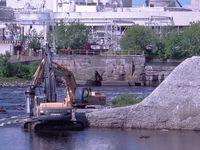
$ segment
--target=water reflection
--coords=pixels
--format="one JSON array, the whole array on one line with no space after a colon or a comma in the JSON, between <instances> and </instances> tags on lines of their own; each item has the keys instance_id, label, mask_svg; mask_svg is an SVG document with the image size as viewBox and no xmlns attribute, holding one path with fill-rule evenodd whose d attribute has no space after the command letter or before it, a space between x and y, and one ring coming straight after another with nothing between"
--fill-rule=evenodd
<instances>
[{"instance_id":1,"label":"water reflection","mask_svg":"<svg viewBox=\"0 0 200 150\"><path fill-rule=\"evenodd\" d=\"M83 131L54 132L48 133L43 133L37 134L33 133L25 132L18 127L0 127L0 150L199 150L200 148L200 132L188 131L176 131L144 130L132 130L110 129L87 129ZM24 114L24 110L18 110L12 106L17 104L24 105L24 88L0 88L0 105L6 108L8 116ZM126 93L137 95L148 94L154 89L150 88L136 88L138 87L124 88L120 87L114 88L109 87L105 88L96 88L96 90L102 92L108 96L108 98ZM0 114L0 118L5 116L4 114ZM16 106L18 109L18 105Z\"/></svg>"},{"instance_id":2,"label":"water reflection","mask_svg":"<svg viewBox=\"0 0 200 150\"><path fill-rule=\"evenodd\" d=\"M0 136L1 134L0 143L0 149L5 150L5 149L12 150L199 150L200 144L199 140L200 138L200 132L188 131L171 131L149 130L131 130L109 129L87 129L83 131L76 131L43 133L38 134L26 132L22 131L21 129L16 127L12 128L5 127L0 129ZM149 138L142 138L147 137Z\"/></svg>"}]
</instances>

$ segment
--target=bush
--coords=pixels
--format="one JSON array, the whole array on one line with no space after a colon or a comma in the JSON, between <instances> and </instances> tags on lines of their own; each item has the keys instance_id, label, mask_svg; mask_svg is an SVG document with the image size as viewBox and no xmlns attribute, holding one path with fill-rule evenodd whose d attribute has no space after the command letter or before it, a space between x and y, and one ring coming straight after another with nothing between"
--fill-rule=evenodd
<instances>
[{"instance_id":1,"label":"bush","mask_svg":"<svg viewBox=\"0 0 200 150\"><path fill-rule=\"evenodd\" d=\"M33 76L36 70L39 65L39 63L37 62L33 62L35 63L32 63L28 65L30 73L30 77L33 78Z\"/></svg>"},{"instance_id":2,"label":"bush","mask_svg":"<svg viewBox=\"0 0 200 150\"><path fill-rule=\"evenodd\" d=\"M1 57L0 60L0 77L11 77L13 73L12 71L13 69L12 65L8 60L7 58Z\"/></svg>"},{"instance_id":3,"label":"bush","mask_svg":"<svg viewBox=\"0 0 200 150\"><path fill-rule=\"evenodd\" d=\"M15 67L16 65L15 70L15 75L16 77L29 80L32 79L35 72L38 66L38 63L33 63L28 65L20 64L16 64Z\"/></svg>"},{"instance_id":4,"label":"bush","mask_svg":"<svg viewBox=\"0 0 200 150\"><path fill-rule=\"evenodd\" d=\"M6 83L4 82L9 83L14 83L15 81L20 82L24 82L25 80L20 78L14 77L8 77L10 78L6 77L0 77L0 83Z\"/></svg>"},{"instance_id":5,"label":"bush","mask_svg":"<svg viewBox=\"0 0 200 150\"><path fill-rule=\"evenodd\" d=\"M29 65L21 64L19 63L15 64L11 64L8 59L9 56L7 54L5 55L0 55L0 77L3 78L9 78L11 77L16 78L14 77L28 80L32 79L35 72L37 68L38 64L39 63L33 63Z\"/></svg>"},{"instance_id":6,"label":"bush","mask_svg":"<svg viewBox=\"0 0 200 150\"><path fill-rule=\"evenodd\" d=\"M29 67L27 65L17 64L15 69L16 75L16 77L26 79L31 79Z\"/></svg>"},{"instance_id":7,"label":"bush","mask_svg":"<svg viewBox=\"0 0 200 150\"><path fill-rule=\"evenodd\" d=\"M136 104L142 101L143 99L143 97L128 95L122 95L124 96L120 96L118 97L113 99L112 102L112 107L120 107L132 105Z\"/></svg>"}]
</instances>

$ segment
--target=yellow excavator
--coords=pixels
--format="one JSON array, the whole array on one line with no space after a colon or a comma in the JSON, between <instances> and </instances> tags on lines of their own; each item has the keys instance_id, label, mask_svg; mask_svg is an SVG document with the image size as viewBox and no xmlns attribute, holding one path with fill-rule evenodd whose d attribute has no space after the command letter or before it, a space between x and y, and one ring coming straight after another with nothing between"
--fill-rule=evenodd
<instances>
[{"instance_id":1,"label":"yellow excavator","mask_svg":"<svg viewBox=\"0 0 200 150\"><path fill-rule=\"evenodd\" d=\"M25 93L26 97L26 110L30 117L23 125L23 128L28 131L33 131L56 130L61 130L78 128L83 129L85 124L81 121L73 119L73 111L72 113L74 107L79 107L84 108L91 105L106 105L106 98L103 94L96 92L92 91L89 88L77 87L76 81L73 73L66 68L52 61L52 56L50 50L48 46L46 46L45 51L44 57L38 67L34 75L34 79L32 81L30 85ZM56 89L56 78L62 78L66 86L65 91L66 95L62 102L58 102L57 98ZM42 86L44 90L42 95L38 95L37 87L39 87Z\"/></svg>"}]
</instances>

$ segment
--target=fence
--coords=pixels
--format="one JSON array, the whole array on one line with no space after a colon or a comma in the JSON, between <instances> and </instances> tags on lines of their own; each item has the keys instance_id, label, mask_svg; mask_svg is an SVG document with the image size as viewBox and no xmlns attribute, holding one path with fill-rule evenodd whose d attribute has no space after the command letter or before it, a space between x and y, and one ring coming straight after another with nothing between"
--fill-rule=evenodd
<instances>
[{"instance_id":1,"label":"fence","mask_svg":"<svg viewBox=\"0 0 200 150\"><path fill-rule=\"evenodd\" d=\"M60 51L59 54L74 55L94 55L109 56L125 55L131 56L129 55L134 55L134 56L138 55L140 56L144 56L144 51L115 51L99 50L66 50L64 51Z\"/></svg>"}]
</instances>

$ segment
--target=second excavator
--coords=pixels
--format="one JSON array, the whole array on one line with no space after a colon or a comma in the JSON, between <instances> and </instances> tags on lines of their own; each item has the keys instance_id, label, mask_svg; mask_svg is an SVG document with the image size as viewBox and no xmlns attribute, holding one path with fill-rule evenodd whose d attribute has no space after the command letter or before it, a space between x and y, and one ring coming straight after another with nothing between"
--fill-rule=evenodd
<instances>
[{"instance_id":1,"label":"second excavator","mask_svg":"<svg viewBox=\"0 0 200 150\"><path fill-rule=\"evenodd\" d=\"M45 50L44 58L43 58L34 75L34 79L32 81L30 85L25 93L26 97L26 107L27 113L31 116L23 125L24 129L29 131L58 130L72 129L75 127L82 129L84 128L84 122L74 119L73 120L73 107L79 107L84 108L91 105L105 105L106 101L106 97L102 94L97 92L92 91L90 88L83 88L85 87L78 88L73 73L66 68L52 61L52 55L48 46L46 45ZM62 100L57 100L56 85L56 78L60 78L64 81L65 85L65 89L66 97ZM43 90L42 94L38 94L37 88L42 86Z\"/></svg>"}]
</instances>

